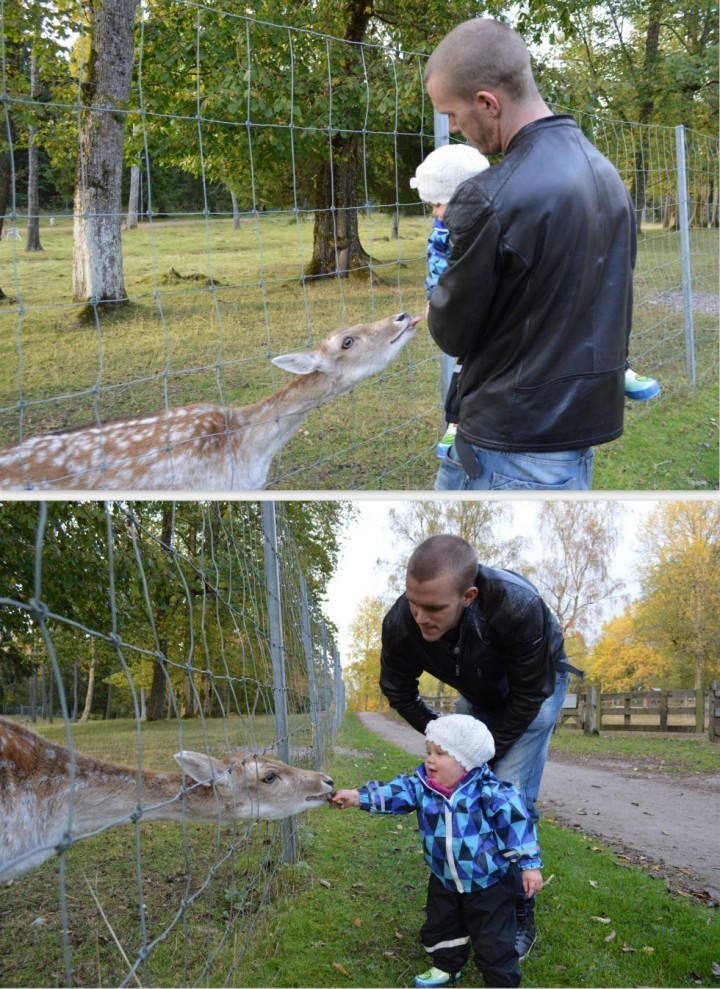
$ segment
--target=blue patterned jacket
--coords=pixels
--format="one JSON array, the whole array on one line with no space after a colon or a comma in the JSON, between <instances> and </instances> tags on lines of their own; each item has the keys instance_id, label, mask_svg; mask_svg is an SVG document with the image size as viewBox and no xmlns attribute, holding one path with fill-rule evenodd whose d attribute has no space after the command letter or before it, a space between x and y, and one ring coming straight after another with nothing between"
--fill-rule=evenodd
<instances>
[{"instance_id":1,"label":"blue patterned jacket","mask_svg":"<svg viewBox=\"0 0 720 989\"><path fill-rule=\"evenodd\" d=\"M360 788L360 809L377 814L405 814L416 810L425 860L434 875L450 890L470 892L493 885L508 871L511 862L517 862L521 870L542 867L536 831L515 785L500 781L486 765L471 771L447 798L432 788L427 781L423 764L410 776L403 774L388 783L372 781Z\"/></svg>"},{"instance_id":2,"label":"blue patterned jacket","mask_svg":"<svg viewBox=\"0 0 720 989\"><path fill-rule=\"evenodd\" d=\"M450 249L449 239L450 232L441 219L435 218L426 249L426 258L427 272L425 283L427 299L429 300L440 276L447 269Z\"/></svg>"}]
</instances>

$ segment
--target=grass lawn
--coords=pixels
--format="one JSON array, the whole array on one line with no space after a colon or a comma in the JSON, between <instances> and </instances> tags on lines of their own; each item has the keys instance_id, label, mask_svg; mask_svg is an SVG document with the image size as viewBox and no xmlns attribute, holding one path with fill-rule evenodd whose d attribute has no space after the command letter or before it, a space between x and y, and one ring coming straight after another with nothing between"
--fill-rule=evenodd
<instances>
[{"instance_id":1,"label":"grass lawn","mask_svg":"<svg viewBox=\"0 0 720 989\"><path fill-rule=\"evenodd\" d=\"M564 728L554 734L552 741L552 751L571 756L580 760L631 763L636 766L649 768L656 772L666 774L720 774L720 745L710 743L708 736L694 734L669 736L658 733L612 731L590 736L571 728Z\"/></svg>"},{"instance_id":2,"label":"grass lawn","mask_svg":"<svg viewBox=\"0 0 720 989\"><path fill-rule=\"evenodd\" d=\"M301 217L265 214L233 231L230 220L162 222L123 232L123 265L130 304L89 325L77 322L79 307L71 303L72 230L67 217L42 230L43 252L27 254L13 241L0 243L0 264L6 273L0 287L17 301L0 303L0 446L17 443L21 436L200 401L245 405L282 387L290 378L270 363L271 356L315 344L331 329L406 311L420 314L424 309L425 246L431 223L423 216L402 216L397 240L390 236L391 216L373 211L360 217L360 238L374 261L364 277L310 283L301 276L312 251L313 223ZM630 355L637 370L659 378L663 394L649 403L627 403L625 437L597 451L595 488L601 490L710 490L718 485L717 386L717 317L710 308L694 315L699 388L692 393L687 385L678 257L678 234L656 229L641 241L637 273L635 319ZM383 374L363 383L353 393L314 411L276 460L267 486L291 490L431 490L437 466L433 448L442 428L439 351L422 325L416 337ZM717 299L717 231L693 231L694 291L708 300Z\"/></svg>"},{"instance_id":3,"label":"grass lawn","mask_svg":"<svg viewBox=\"0 0 720 989\"><path fill-rule=\"evenodd\" d=\"M279 823L242 828L154 823L141 826L138 840L133 827L118 828L77 844L67 856L67 894L70 952L76 985L110 985L125 979L128 970L114 939L133 960L143 943L141 919L144 915L148 941L163 937L128 984L317 987L410 985L414 974L426 968L426 957L418 940L427 878L413 817L379 817L328 808L299 817L299 864L282 865ZM716 912L669 894L664 884L629 866L592 840L545 821L540 825L547 885L539 904L540 940L523 966L524 986L686 986L713 983L712 964L718 961L720 918ZM3 889L0 899L0 985L65 985L58 894L58 860L54 860ZM340 732L330 770L338 787L358 785L371 778L385 779L414 767L412 757L363 729L349 714ZM112 737L119 758L131 758L134 731L97 723L77 738L88 751L104 749L103 735ZM164 764L162 736L169 752L176 740L177 725L149 726L147 751ZM480 984L471 964L462 978L464 987ZM107 916L106 924L87 888L90 882ZM667 753L677 745L674 738L665 742ZM143 875L139 892L137 874L138 861ZM224 864L212 867L230 851Z\"/></svg>"}]
</instances>

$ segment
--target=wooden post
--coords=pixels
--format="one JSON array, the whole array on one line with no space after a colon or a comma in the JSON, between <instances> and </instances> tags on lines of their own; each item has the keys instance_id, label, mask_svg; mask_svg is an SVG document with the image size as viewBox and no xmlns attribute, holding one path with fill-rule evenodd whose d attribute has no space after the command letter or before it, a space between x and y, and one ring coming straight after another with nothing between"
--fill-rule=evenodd
<instances>
[{"instance_id":1,"label":"wooden post","mask_svg":"<svg viewBox=\"0 0 720 989\"><path fill-rule=\"evenodd\" d=\"M696 689L695 694L695 731L702 734L705 730L704 712L705 704L705 697L703 689Z\"/></svg>"},{"instance_id":2,"label":"wooden post","mask_svg":"<svg viewBox=\"0 0 720 989\"><path fill-rule=\"evenodd\" d=\"M624 713L623 720L623 724L624 728L629 729L631 728L631 703L632 699L630 695L626 695L623 701Z\"/></svg>"},{"instance_id":3,"label":"wooden post","mask_svg":"<svg viewBox=\"0 0 720 989\"><path fill-rule=\"evenodd\" d=\"M596 720L598 720L597 711L599 698L597 688L593 687L589 687L587 691L586 698L584 733L590 735L594 734Z\"/></svg>"},{"instance_id":4,"label":"wooden post","mask_svg":"<svg viewBox=\"0 0 720 989\"><path fill-rule=\"evenodd\" d=\"M662 732L666 732L668 727L668 691L662 691L659 700L659 709L660 721L659 730Z\"/></svg>"},{"instance_id":5,"label":"wooden post","mask_svg":"<svg viewBox=\"0 0 720 989\"><path fill-rule=\"evenodd\" d=\"M711 685L710 696L709 738L711 742L720 744L720 682L714 680Z\"/></svg>"}]
</instances>

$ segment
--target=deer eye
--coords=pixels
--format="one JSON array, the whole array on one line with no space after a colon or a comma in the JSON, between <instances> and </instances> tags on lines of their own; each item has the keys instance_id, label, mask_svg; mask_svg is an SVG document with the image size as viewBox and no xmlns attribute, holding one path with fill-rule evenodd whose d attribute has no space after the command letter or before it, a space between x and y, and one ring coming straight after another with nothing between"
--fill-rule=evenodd
<instances>
[{"instance_id":1,"label":"deer eye","mask_svg":"<svg viewBox=\"0 0 720 989\"><path fill-rule=\"evenodd\" d=\"M350 336L346 336L342 341L342 349L346 350L351 348L354 343L354 337Z\"/></svg>"},{"instance_id":2,"label":"deer eye","mask_svg":"<svg viewBox=\"0 0 720 989\"><path fill-rule=\"evenodd\" d=\"M263 778L263 782L268 783L268 784L274 782L277 778L277 774L273 772L268 772Z\"/></svg>"}]
</instances>

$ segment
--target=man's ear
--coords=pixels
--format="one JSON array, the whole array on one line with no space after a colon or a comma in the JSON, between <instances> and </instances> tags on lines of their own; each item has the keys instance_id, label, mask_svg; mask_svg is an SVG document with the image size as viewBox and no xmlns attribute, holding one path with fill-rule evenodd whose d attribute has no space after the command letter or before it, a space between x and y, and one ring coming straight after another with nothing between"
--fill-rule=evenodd
<instances>
[{"instance_id":1,"label":"man's ear","mask_svg":"<svg viewBox=\"0 0 720 989\"><path fill-rule=\"evenodd\" d=\"M479 592L478 588L473 585L466 590L463 595L461 602L463 607L468 607L477 596Z\"/></svg>"},{"instance_id":2,"label":"man's ear","mask_svg":"<svg viewBox=\"0 0 720 989\"><path fill-rule=\"evenodd\" d=\"M491 116L495 117L500 114L500 103L496 95L490 91L480 90L475 95L476 103L487 113Z\"/></svg>"}]
</instances>

